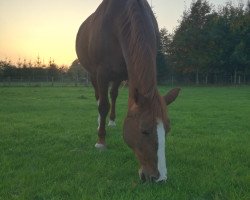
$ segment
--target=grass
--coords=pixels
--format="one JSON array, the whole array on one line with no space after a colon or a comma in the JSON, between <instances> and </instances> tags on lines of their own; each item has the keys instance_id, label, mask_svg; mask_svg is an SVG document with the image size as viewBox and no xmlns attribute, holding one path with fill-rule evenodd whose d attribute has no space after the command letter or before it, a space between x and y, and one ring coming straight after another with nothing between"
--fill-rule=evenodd
<instances>
[{"instance_id":1,"label":"grass","mask_svg":"<svg viewBox=\"0 0 250 200\"><path fill-rule=\"evenodd\" d=\"M127 89L121 89L117 104L117 127L108 129L107 141L108 149L103 152L98 151L93 147L96 141L97 115L96 105L92 88L65 87L0 87L0 200L9 200L13 199L34 200L84 199L88 200L101 199L117 200L146 199L169 199L173 200L190 199L202 200L213 199L233 199L242 200L250 198L250 109L250 87L226 88L184 87L178 99L169 108L169 113L172 123L172 132L168 135L166 148L168 167L168 181L164 184L141 183L137 173L138 165L135 156L122 140L122 125L127 107ZM161 94L168 90L164 87L160 87Z\"/></svg>"}]
</instances>

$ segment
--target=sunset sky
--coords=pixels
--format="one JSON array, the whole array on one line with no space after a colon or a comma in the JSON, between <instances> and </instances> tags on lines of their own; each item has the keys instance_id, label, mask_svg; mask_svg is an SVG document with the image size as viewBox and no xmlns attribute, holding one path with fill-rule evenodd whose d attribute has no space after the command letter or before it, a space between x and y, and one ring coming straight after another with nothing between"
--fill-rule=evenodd
<instances>
[{"instance_id":1,"label":"sunset sky","mask_svg":"<svg viewBox=\"0 0 250 200\"><path fill-rule=\"evenodd\" d=\"M76 58L75 49L75 40L76 34L81 23L95 10L102 0L29 0L0 0L0 60L10 59L15 62L20 58L21 60L34 61L39 54L41 61L47 64L50 58L54 59L57 64L62 65L70 65L72 61ZM180 19L184 9L190 7L191 0L152 0L152 3L154 8L160 28L165 27L171 32L178 24L178 20ZM227 0L209 0L216 8L219 5L224 5ZM238 2L237 0L233 0L232 2ZM243 0L244 4L248 0ZM147 1L151 4L151 0Z\"/></svg>"}]
</instances>

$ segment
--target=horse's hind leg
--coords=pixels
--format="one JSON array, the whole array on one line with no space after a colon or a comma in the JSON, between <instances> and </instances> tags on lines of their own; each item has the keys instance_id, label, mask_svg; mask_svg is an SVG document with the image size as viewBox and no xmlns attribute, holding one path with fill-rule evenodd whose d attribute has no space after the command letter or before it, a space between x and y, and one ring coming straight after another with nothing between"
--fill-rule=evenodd
<instances>
[{"instance_id":1,"label":"horse's hind leg","mask_svg":"<svg viewBox=\"0 0 250 200\"><path fill-rule=\"evenodd\" d=\"M96 148L100 148L101 149L106 147L105 139L106 133L105 125L106 121L106 118L109 111L110 106L108 96L108 87L109 83L107 79L105 77L101 76L99 78L99 75L97 80L98 84L99 100L98 110L99 110L100 119L100 123L98 133L98 137L99 137L98 141L95 146Z\"/></svg>"},{"instance_id":2,"label":"horse's hind leg","mask_svg":"<svg viewBox=\"0 0 250 200\"><path fill-rule=\"evenodd\" d=\"M118 97L118 92L121 81L117 81L113 82L110 92L111 104L110 120L108 125L111 126L116 126L115 120L116 116L116 110L115 110L117 95Z\"/></svg>"},{"instance_id":3,"label":"horse's hind leg","mask_svg":"<svg viewBox=\"0 0 250 200\"><path fill-rule=\"evenodd\" d=\"M97 102L99 99L99 94L98 89L97 78L93 76L92 78L91 76L91 82L93 86L95 91L95 96Z\"/></svg>"}]
</instances>

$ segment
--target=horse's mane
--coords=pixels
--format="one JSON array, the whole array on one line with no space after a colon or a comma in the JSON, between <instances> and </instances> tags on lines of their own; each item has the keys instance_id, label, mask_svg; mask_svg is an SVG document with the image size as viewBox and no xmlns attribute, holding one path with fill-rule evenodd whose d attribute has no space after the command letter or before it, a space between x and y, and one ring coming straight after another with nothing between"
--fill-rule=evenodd
<instances>
[{"instance_id":1,"label":"horse's mane","mask_svg":"<svg viewBox=\"0 0 250 200\"><path fill-rule=\"evenodd\" d=\"M155 26L153 22L154 17L152 12L146 0L128 0L125 7L121 17L122 21L121 33L123 37L122 37L126 46L125 57L127 64L129 76L129 80L139 91L143 95L147 95L151 96L150 92L154 90L156 85L156 33ZM134 75L134 78L130 77Z\"/></svg>"},{"instance_id":2,"label":"horse's mane","mask_svg":"<svg viewBox=\"0 0 250 200\"><path fill-rule=\"evenodd\" d=\"M133 92L137 92L145 98L149 100L151 103L153 114L154 116L159 117L165 122L165 111L163 108L163 103L159 95L157 90L156 67L156 62L157 44L159 37L159 32L157 23L154 15L149 5L146 0L128 0L121 16L121 23L122 25L121 30L123 51L127 66L129 80L129 84L131 95L134 96Z\"/></svg>"}]
</instances>

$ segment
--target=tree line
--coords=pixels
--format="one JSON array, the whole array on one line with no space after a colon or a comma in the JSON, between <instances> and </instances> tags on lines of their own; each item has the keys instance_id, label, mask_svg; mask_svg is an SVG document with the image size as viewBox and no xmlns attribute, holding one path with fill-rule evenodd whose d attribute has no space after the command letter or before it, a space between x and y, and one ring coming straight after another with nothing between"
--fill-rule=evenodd
<instances>
[{"instance_id":1,"label":"tree line","mask_svg":"<svg viewBox=\"0 0 250 200\"><path fill-rule=\"evenodd\" d=\"M186 83L207 84L237 84L250 82L250 1L245 5L239 2L236 7L230 2L216 10L207 0L197 0L192 2L190 8L185 10L181 19L173 34L169 34L165 28L160 30L161 39L160 46L158 53L158 80L163 82L167 80Z\"/></svg>"},{"instance_id":2,"label":"tree line","mask_svg":"<svg viewBox=\"0 0 250 200\"><path fill-rule=\"evenodd\" d=\"M22 61L20 60L15 64L10 61L11 60L0 61L0 81L9 83L18 82L30 83L39 82L48 82L53 84L55 82L60 82L65 83L69 82L77 84L80 83L84 83L88 84L89 79L87 71L83 68L77 60L73 61L70 67L57 65L54 61L50 60L48 64L42 64L39 57L35 62L31 62L31 61L27 63L26 60Z\"/></svg>"},{"instance_id":3,"label":"tree line","mask_svg":"<svg viewBox=\"0 0 250 200\"><path fill-rule=\"evenodd\" d=\"M218 9L214 9L212 5L206 0L194 0L191 4L189 8L184 11L182 17L172 35L164 28L160 29L159 44L157 55L157 74L158 82L164 83L203 84L246 84L250 82L250 1L245 5L239 2L236 6L229 2L222 6ZM47 65L41 63L39 56L34 63L20 60L15 64L8 60L0 61L0 81L46 82L65 82L65 81L78 83L81 82L88 82L88 74L76 59L69 67L63 66L59 67L51 58Z\"/></svg>"}]
</instances>

